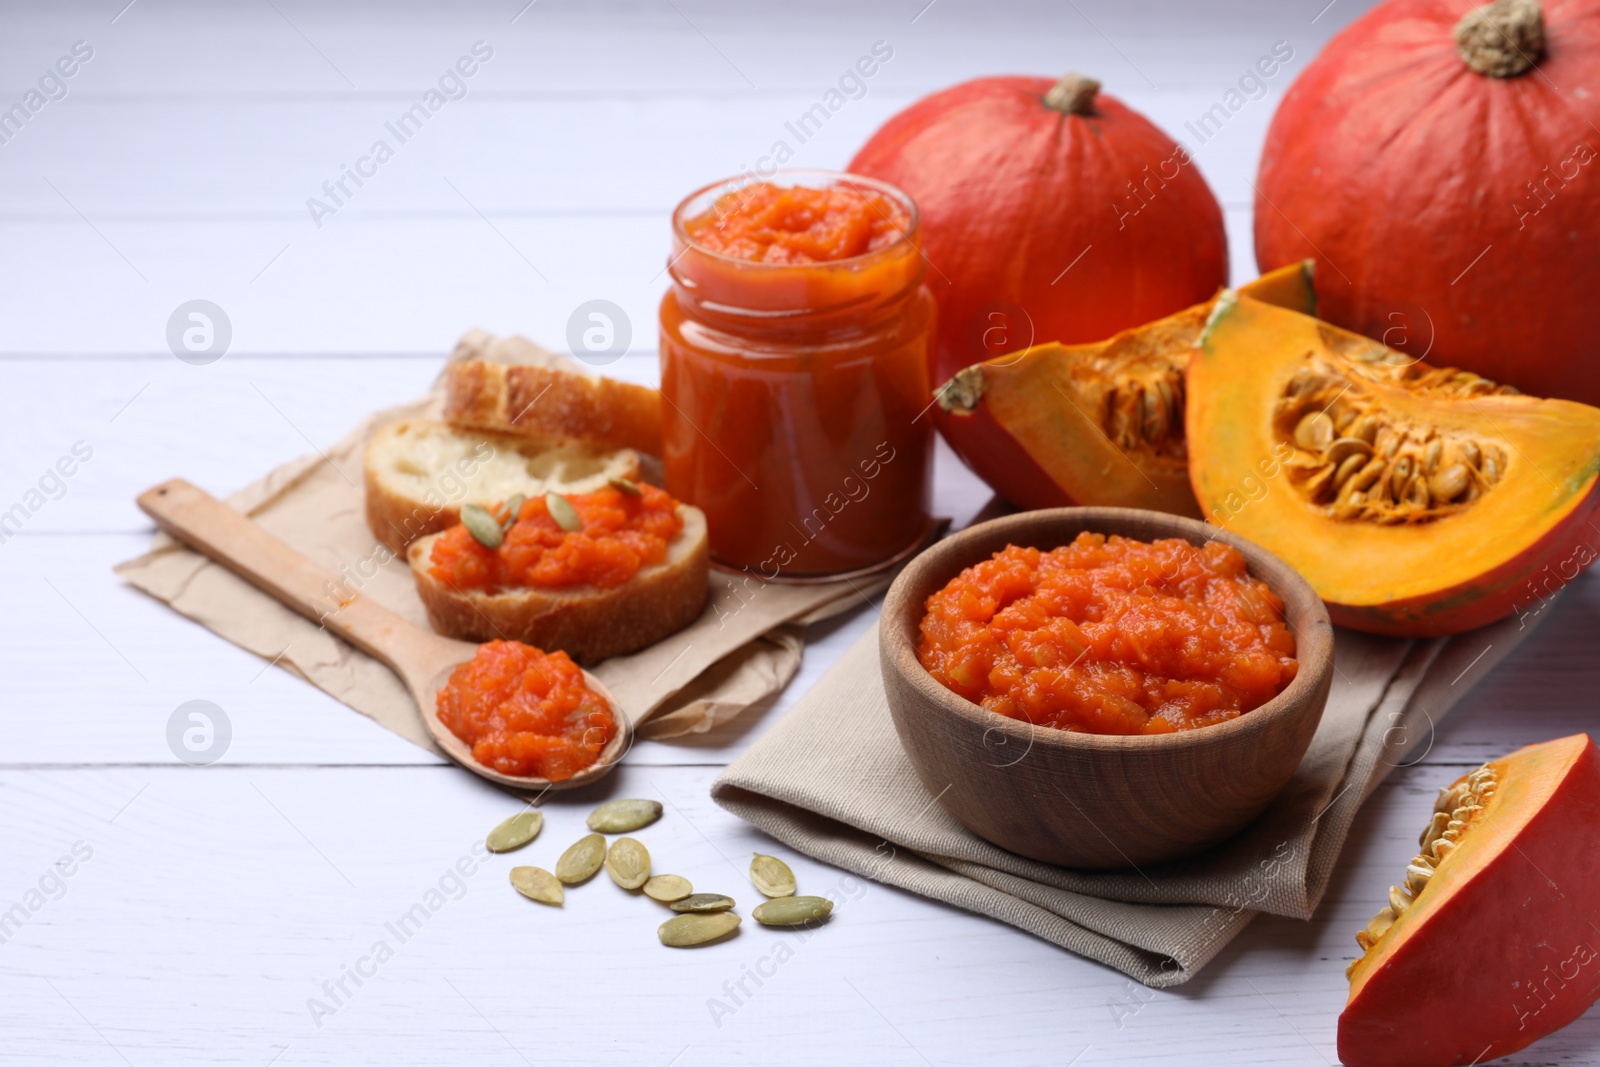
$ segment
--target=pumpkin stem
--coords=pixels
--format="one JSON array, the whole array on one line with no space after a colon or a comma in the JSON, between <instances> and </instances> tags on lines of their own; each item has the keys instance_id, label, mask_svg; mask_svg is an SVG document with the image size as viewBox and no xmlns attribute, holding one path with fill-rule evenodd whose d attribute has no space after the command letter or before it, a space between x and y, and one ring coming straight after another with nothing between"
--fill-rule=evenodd
<instances>
[{"instance_id":1,"label":"pumpkin stem","mask_svg":"<svg viewBox=\"0 0 1600 1067\"><path fill-rule=\"evenodd\" d=\"M934 393L941 410L957 414L969 414L977 408L984 395L986 384L981 364L967 367L957 373Z\"/></svg>"},{"instance_id":2,"label":"pumpkin stem","mask_svg":"<svg viewBox=\"0 0 1600 1067\"><path fill-rule=\"evenodd\" d=\"M1075 73L1066 73L1044 96L1045 105L1067 114L1086 115L1093 113L1096 96L1102 84L1097 80Z\"/></svg>"},{"instance_id":3,"label":"pumpkin stem","mask_svg":"<svg viewBox=\"0 0 1600 1067\"><path fill-rule=\"evenodd\" d=\"M1538 0L1496 0L1466 14L1456 25L1454 33L1458 53L1469 68L1478 73L1495 78L1509 78L1524 74L1544 56L1546 41L1542 8Z\"/></svg>"}]
</instances>

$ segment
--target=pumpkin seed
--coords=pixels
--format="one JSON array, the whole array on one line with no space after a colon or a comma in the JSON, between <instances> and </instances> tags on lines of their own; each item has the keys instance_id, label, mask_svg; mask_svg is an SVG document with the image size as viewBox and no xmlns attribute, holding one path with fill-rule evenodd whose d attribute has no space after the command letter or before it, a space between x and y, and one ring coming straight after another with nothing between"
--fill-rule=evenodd
<instances>
[{"instance_id":1,"label":"pumpkin seed","mask_svg":"<svg viewBox=\"0 0 1600 1067\"><path fill-rule=\"evenodd\" d=\"M582 529L583 523L576 509L566 497L553 491L546 493L545 500L549 514L561 529L568 532L576 532Z\"/></svg>"},{"instance_id":2,"label":"pumpkin seed","mask_svg":"<svg viewBox=\"0 0 1600 1067\"><path fill-rule=\"evenodd\" d=\"M1344 465L1337 469L1330 465L1320 468L1305 481L1304 488L1314 502L1324 502L1331 495L1330 491L1335 490L1339 482L1339 474L1345 470ZM1345 463L1358 465L1364 460L1358 456L1351 456Z\"/></svg>"},{"instance_id":3,"label":"pumpkin seed","mask_svg":"<svg viewBox=\"0 0 1600 1067\"><path fill-rule=\"evenodd\" d=\"M564 851L556 865L555 873L559 880L567 884L576 884L587 880L599 870L606 858L606 841L600 834L588 834Z\"/></svg>"},{"instance_id":4,"label":"pumpkin seed","mask_svg":"<svg viewBox=\"0 0 1600 1067\"><path fill-rule=\"evenodd\" d=\"M1358 471L1365 467L1368 461L1365 453L1354 453L1347 456L1339 465L1333 477L1333 483L1337 486L1341 486L1347 481Z\"/></svg>"},{"instance_id":5,"label":"pumpkin seed","mask_svg":"<svg viewBox=\"0 0 1600 1067\"><path fill-rule=\"evenodd\" d=\"M796 881L792 870L781 860L772 856L755 853L750 865L749 877L760 893L770 898L793 896L796 891Z\"/></svg>"},{"instance_id":6,"label":"pumpkin seed","mask_svg":"<svg viewBox=\"0 0 1600 1067\"><path fill-rule=\"evenodd\" d=\"M606 871L620 887L631 890L640 889L650 876L650 856L645 847L635 839L623 836L612 844L605 860Z\"/></svg>"},{"instance_id":7,"label":"pumpkin seed","mask_svg":"<svg viewBox=\"0 0 1600 1067\"><path fill-rule=\"evenodd\" d=\"M486 839L486 845L490 852L501 853L511 851L523 847L536 838L542 829L543 821L543 814L536 810L525 810L508 818L491 830Z\"/></svg>"},{"instance_id":8,"label":"pumpkin seed","mask_svg":"<svg viewBox=\"0 0 1600 1067\"><path fill-rule=\"evenodd\" d=\"M1469 468L1464 464L1457 461L1439 470L1430 478L1429 487L1435 496L1442 502L1449 502L1466 490L1471 478Z\"/></svg>"},{"instance_id":9,"label":"pumpkin seed","mask_svg":"<svg viewBox=\"0 0 1600 1067\"><path fill-rule=\"evenodd\" d=\"M1365 932L1371 940L1375 941L1391 926L1398 917L1392 909L1384 908L1370 920Z\"/></svg>"},{"instance_id":10,"label":"pumpkin seed","mask_svg":"<svg viewBox=\"0 0 1600 1067\"><path fill-rule=\"evenodd\" d=\"M629 833L649 825L659 819L663 811L663 806L659 801L640 799L618 799L604 803L588 816L587 825L591 830L601 833Z\"/></svg>"},{"instance_id":11,"label":"pumpkin seed","mask_svg":"<svg viewBox=\"0 0 1600 1067\"><path fill-rule=\"evenodd\" d=\"M524 494L518 493L513 495L505 502L506 518L502 525L503 532L508 532L517 520L520 509L526 499Z\"/></svg>"},{"instance_id":12,"label":"pumpkin seed","mask_svg":"<svg viewBox=\"0 0 1600 1067\"><path fill-rule=\"evenodd\" d=\"M503 543L504 533L499 522L485 508L473 503L467 503L460 509L460 520L472 537L485 547L493 549L498 547Z\"/></svg>"},{"instance_id":13,"label":"pumpkin seed","mask_svg":"<svg viewBox=\"0 0 1600 1067\"><path fill-rule=\"evenodd\" d=\"M1142 392L1140 400L1140 426L1142 435L1146 441L1159 442L1165 439L1167 426L1167 409L1158 393Z\"/></svg>"},{"instance_id":14,"label":"pumpkin seed","mask_svg":"<svg viewBox=\"0 0 1600 1067\"><path fill-rule=\"evenodd\" d=\"M713 914L680 914L668 920L658 928L658 936L663 944L670 947L693 947L719 939L733 932L740 925L740 916L731 912L721 912Z\"/></svg>"},{"instance_id":15,"label":"pumpkin seed","mask_svg":"<svg viewBox=\"0 0 1600 1067\"><path fill-rule=\"evenodd\" d=\"M1434 841L1441 837L1447 827L1450 820L1449 814L1444 812L1435 812L1429 825L1422 833L1419 843L1422 850L1427 851Z\"/></svg>"},{"instance_id":16,"label":"pumpkin seed","mask_svg":"<svg viewBox=\"0 0 1600 1067\"><path fill-rule=\"evenodd\" d=\"M757 921L766 926L785 927L798 926L824 919L830 915L833 907L832 901L819 896L792 896L769 900L756 907L752 914Z\"/></svg>"},{"instance_id":17,"label":"pumpkin seed","mask_svg":"<svg viewBox=\"0 0 1600 1067\"><path fill-rule=\"evenodd\" d=\"M676 912L718 912L733 908L736 902L732 898L725 895L713 893L696 893L670 904L671 909Z\"/></svg>"},{"instance_id":18,"label":"pumpkin seed","mask_svg":"<svg viewBox=\"0 0 1600 1067\"><path fill-rule=\"evenodd\" d=\"M1387 484L1391 495L1397 500L1404 499L1407 484L1413 472L1413 463L1410 455L1402 455L1393 463Z\"/></svg>"},{"instance_id":19,"label":"pumpkin seed","mask_svg":"<svg viewBox=\"0 0 1600 1067\"><path fill-rule=\"evenodd\" d=\"M642 888L643 893L652 899L669 904L683 900L692 894L692 885L687 879L677 875L654 875L646 881Z\"/></svg>"},{"instance_id":20,"label":"pumpkin seed","mask_svg":"<svg viewBox=\"0 0 1600 1067\"><path fill-rule=\"evenodd\" d=\"M1403 914L1413 901L1411 893L1402 887L1390 887L1389 894L1389 905L1397 916Z\"/></svg>"},{"instance_id":21,"label":"pumpkin seed","mask_svg":"<svg viewBox=\"0 0 1600 1067\"><path fill-rule=\"evenodd\" d=\"M564 903L564 891L560 882L549 872L541 868L530 866L519 866L510 870L510 881L515 890L528 899L547 904L560 906Z\"/></svg>"},{"instance_id":22,"label":"pumpkin seed","mask_svg":"<svg viewBox=\"0 0 1600 1067\"><path fill-rule=\"evenodd\" d=\"M1323 459L1327 462L1335 464L1341 464L1357 455L1364 456L1371 454L1372 448L1368 442L1359 438L1351 437L1343 437L1333 440L1323 454Z\"/></svg>"},{"instance_id":23,"label":"pumpkin seed","mask_svg":"<svg viewBox=\"0 0 1600 1067\"><path fill-rule=\"evenodd\" d=\"M1443 443L1441 439L1435 438L1428 442L1424 452L1423 471L1430 476L1434 475L1438 467L1443 451Z\"/></svg>"},{"instance_id":24,"label":"pumpkin seed","mask_svg":"<svg viewBox=\"0 0 1600 1067\"><path fill-rule=\"evenodd\" d=\"M1332 442L1335 430L1333 420L1323 412L1319 411L1305 415L1296 426L1293 435L1296 444L1310 451L1320 452Z\"/></svg>"},{"instance_id":25,"label":"pumpkin seed","mask_svg":"<svg viewBox=\"0 0 1600 1067\"><path fill-rule=\"evenodd\" d=\"M625 495L636 498L642 496L642 491L637 483L625 478L617 477L608 478L608 484Z\"/></svg>"}]
</instances>

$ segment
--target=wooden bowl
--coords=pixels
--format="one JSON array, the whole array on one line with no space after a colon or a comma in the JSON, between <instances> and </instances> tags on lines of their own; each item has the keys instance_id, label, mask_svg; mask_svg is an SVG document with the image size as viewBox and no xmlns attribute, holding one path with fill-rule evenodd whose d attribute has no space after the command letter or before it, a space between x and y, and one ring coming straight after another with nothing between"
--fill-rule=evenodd
<instances>
[{"instance_id":1,"label":"wooden bowl","mask_svg":"<svg viewBox=\"0 0 1600 1067\"><path fill-rule=\"evenodd\" d=\"M1021 513L974 526L928 548L900 573L887 594L880 627L881 667L891 713L907 754L924 786L960 823L997 846L1040 861L1082 869L1129 868L1187 857L1221 842L1251 822L1285 786L1310 744L1328 697L1333 667L1333 633L1328 614L1314 590L1282 560L1244 539L1194 520L1144 510L1111 508L1064 508ZM1241 551L1253 576L1267 584L1285 603L1287 624L1297 640L1298 674L1286 689L1267 704L1225 723L1164 735L1108 736L1037 727L985 709L943 687L921 666L914 654L927 598L963 570L1011 544L1049 549L1067 544L1082 530L1146 540L1179 537L1197 545L1216 539Z\"/></svg>"}]
</instances>

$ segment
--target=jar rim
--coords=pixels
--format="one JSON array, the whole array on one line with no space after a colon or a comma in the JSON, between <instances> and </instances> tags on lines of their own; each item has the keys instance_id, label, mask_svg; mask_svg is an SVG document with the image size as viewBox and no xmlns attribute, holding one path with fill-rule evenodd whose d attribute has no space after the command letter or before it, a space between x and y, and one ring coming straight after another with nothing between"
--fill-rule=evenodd
<instances>
[{"instance_id":1,"label":"jar rim","mask_svg":"<svg viewBox=\"0 0 1600 1067\"><path fill-rule=\"evenodd\" d=\"M779 271L796 269L851 268L874 259L901 252L920 230L920 211L914 200L903 190L887 182L853 173L816 168L788 168L764 176L750 172L706 185L686 196L672 212L673 235L685 251L692 248L695 253L742 269ZM733 256L709 248L693 240L687 232L686 221L702 214L724 195L756 184L772 184L785 187L826 188L837 185L864 187L893 198L908 212L908 223L891 244L854 256L808 264L770 263Z\"/></svg>"}]
</instances>

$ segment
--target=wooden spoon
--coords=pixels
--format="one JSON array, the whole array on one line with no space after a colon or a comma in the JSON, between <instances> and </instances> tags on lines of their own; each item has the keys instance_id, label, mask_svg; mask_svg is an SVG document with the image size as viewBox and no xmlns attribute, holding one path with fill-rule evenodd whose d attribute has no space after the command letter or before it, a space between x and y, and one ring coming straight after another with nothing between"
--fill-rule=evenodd
<instances>
[{"instance_id":1,"label":"wooden spoon","mask_svg":"<svg viewBox=\"0 0 1600 1067\"><path fill-rule=\"evenodd\" d=\"M227 567L279 601L391 668L409 689L430 735L452 760L492 782L522 791L564 790L590 784L609 772L632 745L633 725L606 688L592 673L583 672L588 687L606 701L619 730L592 766L563 781L506 775L477 762L468 746L437 718L437 693L456 666L473 658L480 646L442 636L408 622L360 594L343 594L336 576L293 549L231 507L183 479L174 479L149 489L136 502L163 530L193 549Z\"/></svg>"}]
</instances>

